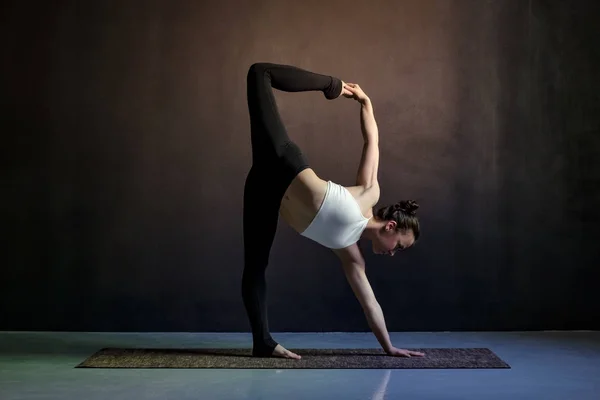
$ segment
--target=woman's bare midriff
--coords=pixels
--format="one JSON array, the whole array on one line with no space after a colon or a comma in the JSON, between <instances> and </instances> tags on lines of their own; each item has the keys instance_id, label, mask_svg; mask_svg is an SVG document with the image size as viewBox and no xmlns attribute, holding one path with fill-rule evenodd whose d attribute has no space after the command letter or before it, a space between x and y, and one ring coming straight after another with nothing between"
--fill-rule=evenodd
<instances>
[{"instance_id":1,"label":"woman's bare midriff","mask_svg":"<svg viewBox=\"0 0 600 400\"><path fill-rule=\"evenodd\" d=\"M304 232L313 220L322 204L327 190L327 181L320 179L310 167L300 172L291 183L283 196L280 207L280 214L283 220L299 233ZM372 211L372 204L363 204L361 193L363 193L362 187L354 186L356 187L346 187L357 201L365 217L370 218L373 216Z\"/></svg>"}]
</instances>

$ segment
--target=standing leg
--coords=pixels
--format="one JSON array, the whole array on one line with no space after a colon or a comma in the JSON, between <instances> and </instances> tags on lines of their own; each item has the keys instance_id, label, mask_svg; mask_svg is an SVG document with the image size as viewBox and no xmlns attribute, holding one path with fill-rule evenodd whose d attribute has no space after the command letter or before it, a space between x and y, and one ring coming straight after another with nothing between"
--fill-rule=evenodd
<instances>
[{"instance_id":1,"label":"standing leg","mask_svg":"<svg viewBox=\"0 0 600 400\"><path fill-rule=\"evenodd\" d=\"M266 291L266 269L268 265L271 247L275 236L278 222L280 201L275 191L269 185L269 178L266 170L260 170L257 166L253 166L248 174L244 190L243 228L244 242L244 267L242 279L242 296L252 330L254 356L270 356L277 345L270 335L268 323Z\"/></svg>"}]
</instances>

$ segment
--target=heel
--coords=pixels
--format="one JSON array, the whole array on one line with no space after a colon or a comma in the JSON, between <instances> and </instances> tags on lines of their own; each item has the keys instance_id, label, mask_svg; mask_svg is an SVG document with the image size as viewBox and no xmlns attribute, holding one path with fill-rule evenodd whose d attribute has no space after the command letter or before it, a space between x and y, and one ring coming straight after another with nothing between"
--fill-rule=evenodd
<instances>
[{"instance_id":1,"label":"heel","mask_svg":"<svg viewBox=\"0 0 600 400\"><path fill-rule=\"evenodd\" d=\"M253 345L252 354L253 357L271 357L273 354L275 348L276 348L278 344L274 341L271 340L267 343L255 344Z\"/></svg>"}]
</instances>

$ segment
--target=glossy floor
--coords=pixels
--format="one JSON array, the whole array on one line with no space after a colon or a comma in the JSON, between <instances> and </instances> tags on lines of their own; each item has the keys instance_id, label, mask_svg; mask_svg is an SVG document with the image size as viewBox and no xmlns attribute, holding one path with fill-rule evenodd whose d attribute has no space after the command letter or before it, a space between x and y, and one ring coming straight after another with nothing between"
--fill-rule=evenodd
<instances>
[{"instance_id":1,"label":"glossy floor","mask_svg":"<svg viewBox=\"0 0 600 400\"><path fill-rule=\"evenodd\" d=\"M192 369L79 369L73 368L98 349L111 346L192 347L248 347L249 334L131 333L61 333L39 332L0 332L0 400L51 399L179 399L340 399L487 399L545 399L575 399L579 400L600 399L600 332L532 332L392 333L393 343L398 347L488 347L511 365L512 369L484 370L218 370ZM273 336L287 348L330 347L378 347L373 335L368 333L281 333Z\"/></svg>"}]
</instances>

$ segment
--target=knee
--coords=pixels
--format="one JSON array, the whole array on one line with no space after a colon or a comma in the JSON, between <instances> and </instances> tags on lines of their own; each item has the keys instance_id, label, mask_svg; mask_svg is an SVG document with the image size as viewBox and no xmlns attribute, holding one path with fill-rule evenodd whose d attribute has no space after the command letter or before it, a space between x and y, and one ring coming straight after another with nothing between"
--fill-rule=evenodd
<instances>
[{"instance_id":1,"label":"knee","mask_svg":"<svg viewBox=\"0 0 600 400\"><path fill-rule=\"evenodd\" d=\"M248 72L248 76L255 75L256 75L260 68L261 68L260 63L254 63L249 67Z\"/></svg>"},{"instance_id":2,"label":"knee","mask_svg":"<svg viewBox=\"0 0 600 400\"><path fill-rule=\"evenodd\" d=\"M248 72L248 76L262 76L267 69L267 68L269 64L264 62L256 62L258 63L253 63L249 68Z\"/></svg>"},{"instance_id":3,"label":"knee","mask_svg":"<svg viewBox=\"0 0 600 400\"><path fill-rule=\"evenodd\" d=\"M249 68L249 72L255 72L260 70L264 68L266 64L263 62L255 62L257 63L253 63Z\"/></svg>"}]
</instances>

